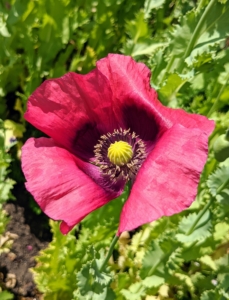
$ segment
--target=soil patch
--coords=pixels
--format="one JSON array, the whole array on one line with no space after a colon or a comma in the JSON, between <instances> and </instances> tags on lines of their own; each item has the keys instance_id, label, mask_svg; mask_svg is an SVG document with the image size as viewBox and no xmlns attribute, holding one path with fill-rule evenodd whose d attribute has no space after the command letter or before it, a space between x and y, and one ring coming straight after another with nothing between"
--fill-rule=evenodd
<instances>
[{"instance_id":1,"label":"soil patch","mask_svg":"<svg viewBox=\"0 0 229 300\"><path fill-rule=\"evenodd\" d=\"M37 215L30 211L29 207L20 206L18 202L21 204L19 199L19 201L7 203L4 208L11 218L7 226L5 236L13 240L13 244L9 251L11 252L1 254L0 259L0 284L15 295L15 300L38 300L42 299L41 295L37 289L33 279L33 276L29 269L35 266L36 263L34 258L40 250L45 248L51 239L51 235L49 228L44 230L42 227L42 219L47 218L43 215ZM45 225L47 226L47 220L44 221Z\"/></svg>"}]
</instances>

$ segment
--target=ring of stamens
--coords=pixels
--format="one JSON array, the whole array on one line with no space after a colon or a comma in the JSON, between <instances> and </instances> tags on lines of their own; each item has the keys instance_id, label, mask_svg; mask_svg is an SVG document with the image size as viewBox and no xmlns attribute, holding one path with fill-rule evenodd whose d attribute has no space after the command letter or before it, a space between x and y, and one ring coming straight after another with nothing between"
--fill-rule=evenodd
<instances>
[{"instance_id":1,"label":"ring of stamens","mask_svg":"<svg viewBox=\"0 0 229 300\"><path fill-rule=\"evenodd\" d=\"M115 130L113 133L109 133L101 136L98 142L94 147L95 159L95 164L100 167L101 172L105 176L109 176L110 180L114 182L120 179L128 180L136 177L138 171L146 157L146 148L144 142L137 136L135 132L130 133L130 129L124 130L120 128L119 130Z\"/></svg>"}]
</instances>

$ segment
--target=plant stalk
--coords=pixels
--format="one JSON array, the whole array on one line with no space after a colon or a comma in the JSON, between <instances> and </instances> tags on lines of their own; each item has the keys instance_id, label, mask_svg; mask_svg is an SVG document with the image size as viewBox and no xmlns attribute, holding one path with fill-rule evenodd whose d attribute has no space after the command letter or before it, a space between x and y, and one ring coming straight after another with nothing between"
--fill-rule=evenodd
<instances>
[{"instance_id":1,"label":"plant stalk","mask_svg":"<svg viewBox=\"0 0 229 300\"><path fill-rule=\"evenodd\" d=\"M100 268L100 272L102 272L107 264L113 252L115 246L119 238L119 236L115 235L112 241L108 252ZM129 181L126 185L126 191L127 189L126 195L127 193L126 197L126 201L127 200L130 194L132 185L131 181Z\"/></svg>"},{"instance_id":2,"label":"plant stalk","mask_svg":"<svg viewBox=\"0 0 229 300\"><path fill-rule=\"evenodd\" d=\"M199 37L203 24L207 18L209 13L211 10L216 1L217 0L211 0L204 12L199 21L195 29L191 39L186 50L185 55L184 53L184 58L185 58L190 55L190 54L196 43Z\"/></svg>"},{"instance_id":3,"label":"plant stalk","mask_svg":"<svg viewBox=\"0 0 229 300\"><path fill-rule=\"evenodd\" d=\"M208 113L207 117L210 117L211 115L215 110L218 104L220 98L224 90L228 83L229 78L229 74L225 83L221 88L217 97L209 112Z\"/></svg>"},{"instance_id":4,"label":"plant stalk","mask_svg":"<svg viewBox=\"0 0 229 300\"><path fill-rule=\"evenodd\" d=\"M213 199L215 198L211 197L210 201L208 202L204 208L198 215L195 221L190 229L187 234L188 235L190 235L194 230L196 226L202 217L211 205L213 203ZM229 178L220 186L219 187L216 192L216 194L218 194L223 191L225 187L229 184Z\"/></svg>"},{"instance_id":5,"label":"plant stalk","mask_svg":"<svg viewBox=\"0 0 229 300\"><path fill-rule=\"evenodd\" d=\"M100 272L102 272L107 264L113 252L114 248L114 247L116 244L119 238L119 236L115 235L115 237L113 239L108 252L107 255L100 268Z\"/></svg>"}]
</instances>

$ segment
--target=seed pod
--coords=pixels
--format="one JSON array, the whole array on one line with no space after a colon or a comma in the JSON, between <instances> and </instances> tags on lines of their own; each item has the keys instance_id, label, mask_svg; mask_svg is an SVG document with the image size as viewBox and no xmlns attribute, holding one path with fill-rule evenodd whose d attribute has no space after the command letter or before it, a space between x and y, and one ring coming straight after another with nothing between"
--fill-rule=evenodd
<instances>
[{"instance_id":1,"label":"seed pod","mask_svg":"<svg viewBox=\"0 0 229 300\"><path fill-rule=\"evenodd\" d=\"M220 135L216 140L213 146L214 155L216 159L220 162L222 162L226 160L229 156L229 128L226 133L227 134Z\"/></svg>"}]
</instances>

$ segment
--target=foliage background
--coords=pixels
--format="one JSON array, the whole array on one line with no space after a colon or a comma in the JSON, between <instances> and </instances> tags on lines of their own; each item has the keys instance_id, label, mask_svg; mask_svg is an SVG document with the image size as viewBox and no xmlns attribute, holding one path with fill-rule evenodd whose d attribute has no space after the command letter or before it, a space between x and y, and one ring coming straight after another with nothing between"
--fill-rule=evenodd
<instances>
[{"instance_id":1,"label":"foliage background","mask_svg":"<svg viewBox=\"0 0 229 300\"><path fill-rule=\"evenodd\" d=\"M28 96L47 78L58 77L69 71L86 73L94 67L96 61L110 53L121 53L133 56L136 60L145 62L152 71L152 85L158 92L160 100L166 105L174 108L181 107L188 111L203 114L216 121L216 128L209 142L210 151L209 158L201 178L198 196L191 208L177 215L162 218L122 237L117 246L109 266L103 273L99 272L99 266L115 234L124 197L114 201L91 214L67 236L60 235L58 222L49 222L54 236L48 248L37 257L38 266L33 269L35 280L40 291L44 293L44 299L118 299L122 300L159 299L199 299L203 300L220 299L229 299L229 222L228 218L229 206L229 159L219 163L214 157L212 146L219 135L223 134L229 126L229 48L229 2L225 0L218 1L162 0L129 1L125 0L77 0L17 0L5 1L1 0L0 5L0 188L0 235L4 233L7 218L2 208L4 202L13 197L11 193L14 184L25 181L20 169L20 149L25 140L31 136L41 136L40 132L25 123L23 117ZM28 198L35 213L41 213L30 196ZM0 291L0 296L7 297L8 291Z\"/></svg>"}]
</instances>

